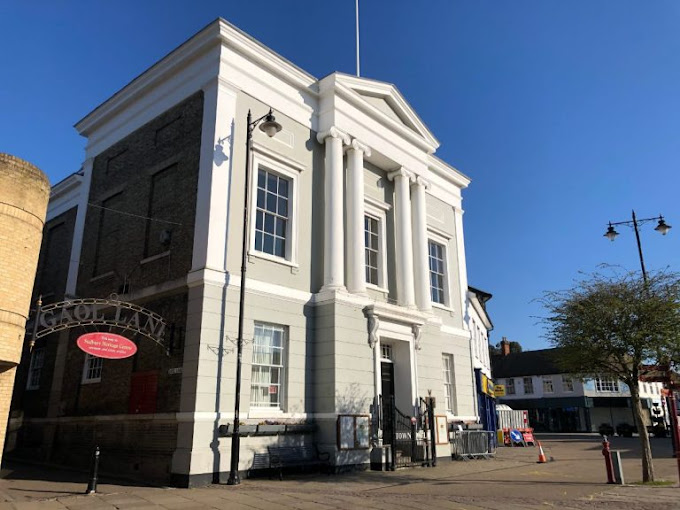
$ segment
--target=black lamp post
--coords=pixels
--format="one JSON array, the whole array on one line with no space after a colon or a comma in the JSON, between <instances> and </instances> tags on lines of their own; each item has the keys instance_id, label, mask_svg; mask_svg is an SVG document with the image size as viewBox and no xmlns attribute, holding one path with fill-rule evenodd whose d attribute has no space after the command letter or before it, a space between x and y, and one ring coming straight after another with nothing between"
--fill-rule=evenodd
<instances>
[{"instance_id":1,"label":"black lamp post","mask_svg":"<svg viewBox=\"0 0 680 510\"><path fill-rule=\"evenodd\" d=\"M632 226L635 232L642 273L645 284L647 284L647 275L645 267L640 239L638 226L651 221L658 221L658 225L653 229L665 236L672 227L665 222L663 216L654 217L642 219L637 219L634 210L632 212L632 220L617 222L609 222L607 232L603 235L613 242L619 234L613 226L620 225ZM666 376L669 392L667 410L670 410L671 425L673 429L671 437L673 442L673 449L678 460L678 469L680 473L680 442L680 433L678 429L678 420L676 408L676 402L673 391L671 373L669 365Z\"/></svg>"},{"instance_id":2,"label":"black lamp post","mask_svg":"<svg viewBox=\"0 0 680 510\"><path fill-rule=\"evenodd\" d=\"M246 269L248 226L248 216L250 173L250 152L253 130L260 123L260 129L271 138L283 128L276 122L271 107L267 114L253 121L250 109L247 116L247 129L245 159L245 181L242 250L241 282L240 293L237 350L235 401L234 422L232 440L230 473L227 485L240 485L240 478L238 472L240 440L239 436L241 375L242 363L243 333L243 322L246 280Z\"/></svg>"},{"instance_id":3,"label":"black lamp post","mask_svg":"<svg viewBox=\"0 0 680 510\"><path fill-rule=\"evenodd\" d=\"M647 275L645 267L640 239L638 226L651 221L658 221L658 224L655 228L655 230L665 236L672 226L665 223L663 216L654 217L642 219L637 219L634 210L632 212L632 220L617 222L609 222L607 232L603 235L613 242L619 234L613 226L620 225L633 226L635 233L643 278L646 284L647 281Z\"/></svg>"}]
</instances>

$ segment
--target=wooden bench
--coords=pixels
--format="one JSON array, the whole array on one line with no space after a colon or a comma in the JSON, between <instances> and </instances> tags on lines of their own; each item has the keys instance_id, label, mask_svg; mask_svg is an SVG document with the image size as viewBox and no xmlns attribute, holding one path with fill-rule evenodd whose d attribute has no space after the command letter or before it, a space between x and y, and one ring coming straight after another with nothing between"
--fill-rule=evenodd
<instances>
[{"instance_id":1,"label":"wooden bench","mask_svg":"<svg viewBox=\"0 0 680 510\"><path fill-rule=\"evenodd\" d=\"M302 467L324 465L329 467L329 454L326 452L319 452L315 445L304 445L302 446L269 446L268 449L270 465L270 469L278 469L279 473L279 479L282 480L284 467Z\"/></svg>"}]
</instances>

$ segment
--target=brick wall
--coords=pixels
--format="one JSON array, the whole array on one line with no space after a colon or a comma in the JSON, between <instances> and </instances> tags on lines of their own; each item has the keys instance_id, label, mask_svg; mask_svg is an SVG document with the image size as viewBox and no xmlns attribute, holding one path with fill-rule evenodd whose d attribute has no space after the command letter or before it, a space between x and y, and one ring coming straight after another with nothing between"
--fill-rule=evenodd
<instances>
[{"instance_id":1,"label":"brick wall","mask_svg":"<svg viewBox=\"0 0 680 510\"><path fill-rule=\"evenodd\" d=\"M2 451L15 374L15 366L20 360L22 349L25 325L28 314L49 194L49 182L45 175L36 167L18 158L5 154L0 154L0 434L0 459Z\"/></svg>"}]
</instances>

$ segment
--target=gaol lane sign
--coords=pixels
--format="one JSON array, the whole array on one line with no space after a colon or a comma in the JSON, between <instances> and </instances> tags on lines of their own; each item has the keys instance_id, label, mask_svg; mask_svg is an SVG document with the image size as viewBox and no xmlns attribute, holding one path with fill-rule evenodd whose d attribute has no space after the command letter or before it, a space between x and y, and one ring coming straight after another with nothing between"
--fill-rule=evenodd
<instances>
[{"instance_id":1,"label":"gaol lane sign","mask_svg":"<svg viewBox=\"0 0 680 510\"><path fill-rule=\"evenodd\" d=\"M73 299L38 307L37 314L34 324L32 343L37 339L55 332L76 327L102 326L118 333L130 332L142 335L165 347L164 337L166 328L166 322L161 316L149 310L134 304L111 299L89 298Z\"/></svg>"},{"instance_id":2,"label":"gaol lane sign","mask_svg":"<svg viewBox=\"0 0 680 510\"><path fill-rule=\"evenodd\" d=\"M113 333L89 333L81 336L77 339L77 344L80 349L92 356L109 359L123 359L134 355L137 351L137 347L135 343L124 337Z\"/></svg>"}]
</instances>

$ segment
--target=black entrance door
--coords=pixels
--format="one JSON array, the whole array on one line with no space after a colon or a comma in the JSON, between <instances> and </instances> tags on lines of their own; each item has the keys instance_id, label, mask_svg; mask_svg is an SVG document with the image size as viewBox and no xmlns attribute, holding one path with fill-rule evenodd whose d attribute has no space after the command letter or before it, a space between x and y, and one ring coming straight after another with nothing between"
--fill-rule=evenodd
<instances>
[{"instance_id":1,"label":"black entrance door","mask_svg":"<svg viewBox=\"0 0 680 510\"><path fill-rule=\"evenodd\" d=\"M392 398L394 395L394 363L382 362L381 367L382 395L383 436L383 444L391 444L394 427L394 420L393 411L391 405Z\"/></svg>"}]
</instances>

